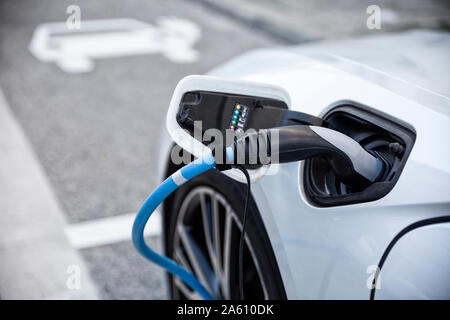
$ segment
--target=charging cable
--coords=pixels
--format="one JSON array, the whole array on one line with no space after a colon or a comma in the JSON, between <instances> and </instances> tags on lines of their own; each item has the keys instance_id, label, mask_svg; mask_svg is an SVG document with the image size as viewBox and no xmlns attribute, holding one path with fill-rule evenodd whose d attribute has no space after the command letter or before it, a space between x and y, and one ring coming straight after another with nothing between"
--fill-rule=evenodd
<instances>
[{"instance_id":1,"label":"charging cable","mask_svg":"<svg viewBox=\"0 0 450 320\"><path fill-rule=\"evenodd\" d=\"M450 222L450 216L441 216L439 217L431 218L418 221L409 225L400 231L391 241L385 250L378 264L377 270L374 277L370 294L370 300L375 300L375 295L376 285L378 280L379 274L389 254L396 243L405 235L411 231L418 228L435 224Z\"/></svg>"},{"instance_id":2,"label":"charging cable","mask_svg":"<svg viewBox=\"0 0 450 320\"><path fill-rule=\"evenodd\" d=\"M202 157L195 160L177 171L165 180L146 200L138 212L132 228L132 241L139 253L149 260L165 269L174 275L179 277L194 290L199 293L202 298L206 300L210 300L215 299L194 275L172 260L156 252L147 245L144 238L144 231L146 223L156 208L173 192L180 186L191 179L210 169L214 168L216 164L213 156L210 151Z\"/></svg>"},{"instance_id":3,"label":"charging cable","mask_svg":"<svg viewBox=\"0 0 450 320\"><path fill-rule=\"evenodd\" d=\"M271 157L275 156L274 163L281 163L299 161L319 155L325 156L337 175L344 182L365 186L375 181L384 171L382 162L362 148L357 142L342 133L326 128L312 126L298 125L270 129L248 134L236 140L233 145L225 149L225 156L230 163L239 165L235 167L243 172L247 180L247 197L244 212L241 236L239 247L239 276L240 298L244 299L243 288L243 253L245 237L245 229L250 193L250 178L246 168L251 168L252 159L257 164L264 164L261 157L265 154L260 150L266 141L268 148L266 154ZM204 299L213 299L213 297L194 275L172 260L151 249L144 240L144 231L146 223L156 208L173 192L184 183L206 171L215 167L219 170L224 170L232 168L226 161L216 166L215 155L209 150L201 157L180 169L165 180L148 198L138 212L132 228L132 239L136 248L144 257L165 269L174 275L179 277ZM252 145L254 141L258 142Z\"/></svg>"},{"instance_id":4,"label":"charging cable","mask_svg":"<svg viewBox=\"0 0 450 320\"><path fill-rule=\"evenodd\" d=\"M240 241L239 246L239 284L240 296L240 300L244 300L243 277L243 253L245 237L245 230L248 211L249 202L251 190L251 182L249 174L247 168L240 166L235 167L242 171L246 178L247 184L247 190L244 211Z\"/></svg>"}]
</instances>

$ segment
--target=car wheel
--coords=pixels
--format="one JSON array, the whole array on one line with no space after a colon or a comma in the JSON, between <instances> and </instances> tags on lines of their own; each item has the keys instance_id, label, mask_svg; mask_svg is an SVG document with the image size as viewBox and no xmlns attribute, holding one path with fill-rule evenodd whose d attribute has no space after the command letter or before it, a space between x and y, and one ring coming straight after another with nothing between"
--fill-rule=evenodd
<instances>
[{"instance_id":1,"label":"car wheel","mask_svg":"<svg viewBox=\"0 0 450 320\"><path fill-rule=\"evenodd\" d=\"M238 249L241 231L241 223L246 192L246 186L233 180L213 169L189 181L178 189L171 197L166 207L166 254L195 275L216 299L239 299ZM247 219L244 252L244 299L286 299L285 292L272 248L254 200L251 198ZM169 275L170 294L173 299L200 299L199 295L177 277Z\"/></svg>"}]
</instances>

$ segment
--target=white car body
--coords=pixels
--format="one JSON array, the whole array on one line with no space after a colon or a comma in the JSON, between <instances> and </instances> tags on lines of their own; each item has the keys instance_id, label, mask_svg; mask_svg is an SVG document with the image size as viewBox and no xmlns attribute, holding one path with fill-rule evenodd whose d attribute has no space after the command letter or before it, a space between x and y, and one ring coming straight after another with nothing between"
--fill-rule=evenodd
<instances>
[{"instance_id":1,"label":"white car body","mask_svg":"<svg viewBox=\"0 0 450 320\"><path fill-rule=\"evenodd\" d=\"M424 31L411 31L400 34L365 38L358 40L312 44L288 48L256 50L245 54L213 70L208 74L227 78L248 80L280 86L289 94L291 109L319 116L324 115L331 106L340 101L352 101L379 110L411 125L416 130L416 140L399 180L391 191L381 199L366 203L324 208L311 204L305 196L302 183L302 162L283 164L276 175L267 175L252 184L252 193L262 217L274 251L288 299L369 299L369 286L380 258L388 244L401 229L418 220L450 214L450 97L449 57L450 37L448 33ZM381 272L380 286L376 293L376 299L410 298L415 299L450 299L450 222L414 230L401 238L390 254ZM160 163L167 164L171 145L166 132Z\"/></svg>"}]
</instances>

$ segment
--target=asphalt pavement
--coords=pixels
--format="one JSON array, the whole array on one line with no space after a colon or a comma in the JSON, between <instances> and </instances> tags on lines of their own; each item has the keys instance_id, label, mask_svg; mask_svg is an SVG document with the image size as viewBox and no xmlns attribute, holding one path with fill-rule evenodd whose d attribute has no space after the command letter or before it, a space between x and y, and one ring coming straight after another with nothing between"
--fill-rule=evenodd
<instances>
[{"instance_id":1,"label":"asphalt pavement","mask_svg":"<svg viewBox=\"0 0 450 320\"><path fill-rule=\"evenodd\" d=\"M73 224L136 212L143 201L157 184L157 164L160 135L171 94L178 81L185 75L202 73L242 52L255 48L283 45L284 41L249 27L197 2L177 0L161 1L121 1L76 1L45 0L41 1L3 1L0 5L0 85L13 113L22 127L48 178L69 224ZM199 54L199 60L191 63L175 63L159 53L96 59L93 71L80 74L70 74L63 71L55 64L39 61L27 50L36 26L41 23L63 21L68 17L66 10L70 4L80 5L82 21L92 19L133 18L153 25L160 16L173 16L194 21L201 29L201 38L193 45ZM115 299L164 298L162 271L139 256L129 240L80 249L101 297ZM151 244L159 244L158 236L150 239Z\"/></svg>"}]
</instances>

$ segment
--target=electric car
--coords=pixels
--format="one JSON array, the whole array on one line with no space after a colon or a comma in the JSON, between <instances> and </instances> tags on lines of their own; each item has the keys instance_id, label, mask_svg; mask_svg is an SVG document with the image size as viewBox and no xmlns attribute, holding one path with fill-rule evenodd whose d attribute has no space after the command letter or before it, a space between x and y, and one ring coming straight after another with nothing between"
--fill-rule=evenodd
<instances>
[{"instance_id":1,"label":"electric car","mask_svg":"<svg viewBox=\"0 0 450 320\"><path fill-rule=\"evenodd\" d=\"M245 299L368 299L374 291L374 299L450 299L450 223L443 221L430 225L418 225L399 236L401 231L419 221L448 216L450 212L450 75L450 36L447 32L414 30L396 34L372 36L359 39L312 43L299 46L257 50L246 53L211 70L208 75L229 80L242 80L280 87L285 91L289 111L305 113L321 119L327 126L352 138L366 150L378 155L386 161L388 169L383 180L363 188L351 188L336 177L321 157L280 164L276 173L254 177L251 187L243 255L243 289ZM164 253L196 276L204 286L223 299L239 299L239 247L246 192L245 180L240 179L232 171L228 173L211 170L187 182L166 199L162 208ZM172 162L171 153L175 144L164 128L160 156L161 182L181 167ZM199 295L177 277L167 274L168 297L175 299L199 299ZM381 270L378 262L390 245Z\"/></svg>"}]
</instances>

